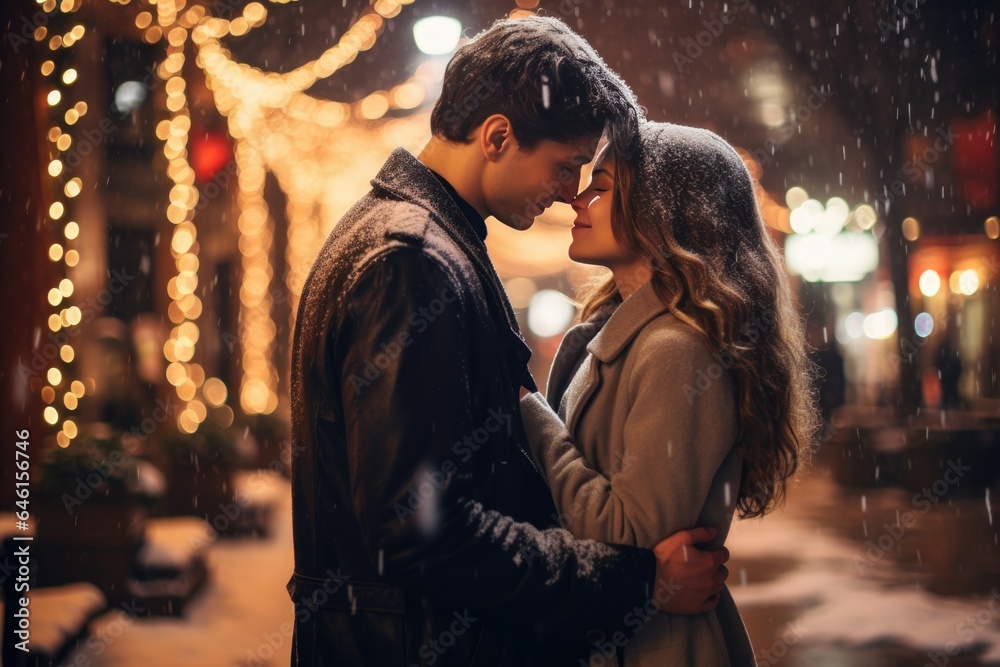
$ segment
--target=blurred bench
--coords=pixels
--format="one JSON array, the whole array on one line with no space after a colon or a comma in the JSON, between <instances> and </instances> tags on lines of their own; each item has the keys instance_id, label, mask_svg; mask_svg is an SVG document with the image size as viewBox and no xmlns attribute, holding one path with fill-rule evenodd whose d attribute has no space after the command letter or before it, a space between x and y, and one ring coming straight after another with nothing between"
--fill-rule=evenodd
<instances>
[{"instance_id":1,"label":"blurred bench","mask_svg":"<svg viewBox=\"0 0 1000 667\"><path fill-rule=\"evenodd\" d=\"M37 542L15 540L11 534L14 522L13 514L0 515L0 533L4 537L0 549L0 574L3 578L4 599L0 609L3 620L3 664L54 667L89 637L89 623L108 608L107 600L99 588L91 583L81 582L49 587L37 587L35 575L34 552L37 548ZM21 608L18 600L23 597L28 599L29 638L26 653L15 647L22 640L17 634L20 619L16 616ZM22 545L28 545L30 556L27 581L28 590L17 590L21 571L19 559L15 554ZM17 532L22 536L31 533Z\"/></svg>"}]
</instances>

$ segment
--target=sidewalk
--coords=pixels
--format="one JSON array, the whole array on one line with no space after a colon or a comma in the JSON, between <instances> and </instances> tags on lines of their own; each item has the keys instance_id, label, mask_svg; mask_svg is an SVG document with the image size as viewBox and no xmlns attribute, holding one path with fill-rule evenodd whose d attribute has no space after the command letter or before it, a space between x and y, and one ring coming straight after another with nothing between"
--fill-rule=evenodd
<instances>
[{"instance_id":1,"label":"sidewalk","mask_svg":"<svg viewBox=\"0 0 1000 667\"><path fill-rule=\"evenodd\" d=\"M760 665L898 667L1000 665L1000 505L994 488L990 517L983 494L973 498L951 490L926 509L903 489L842 489L821 469L814 469L791 489L786 507L762 520L736 521L730 535L730 586L746 622ZM209 546L210 582L182 618L133 619L119 610L106 613L93 626L94 636L67 664L97 667L173 667L253 667L289 665L292 608L284 589L292 564L289 493L284 493L275 514L271 538L220 540ZM991 590L997 596L991 609Z\"/></svg>"}]
</instances>

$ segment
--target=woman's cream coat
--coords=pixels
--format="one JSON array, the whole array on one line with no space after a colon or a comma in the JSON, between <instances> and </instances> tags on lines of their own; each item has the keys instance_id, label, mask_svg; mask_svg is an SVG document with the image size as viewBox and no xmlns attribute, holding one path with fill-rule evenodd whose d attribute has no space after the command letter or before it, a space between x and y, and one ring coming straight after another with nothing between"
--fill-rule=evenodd
<instances>
[{"instance_id":1,"label":"woman's cream coat","mask_svg":"<svg viewBox=\"0 0 1000 667\"><path fill-rule=\"evenodd\" d=\"M650 548L677 531L698 526L716 527L720 534L710 547L720 547L727 536L740 484L742 457L734 449L737 427L736 399L724 359L714 357L695 330L669 313L648 283L616 308L613 303L566 334L554 361L545 398L536 393L522 398L521 406L532 454L546 478L565 526L577 537ZM755 665L753 650L739 614L727 588L716 610L700 616L655 615L647 620L642 612L625 622L634 632L626 638L625 667ZM614 665L613 645L624 642L621 637L593 638L604 648L591 664Z\"/></svg>"}]
</instances>

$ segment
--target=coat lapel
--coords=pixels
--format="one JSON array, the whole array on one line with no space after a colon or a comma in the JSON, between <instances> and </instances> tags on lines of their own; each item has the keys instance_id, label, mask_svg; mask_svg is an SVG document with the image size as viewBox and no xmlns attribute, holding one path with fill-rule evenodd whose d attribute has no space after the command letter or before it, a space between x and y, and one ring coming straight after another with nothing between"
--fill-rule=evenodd
<instances>
[{"instance_id":1,"label":"coat lapel","mask_svg":"<svg viewBox=\"0 0 1000 667\"><path fill-rule=\"evenodd\" d=\"M502 316L506 321L507 327L530 357L530 350L521 335L514 312L488 254L485 243L477 236L452 198L430 170L404 148L396 148L371 183L373 186L387 191L402 199L415 203L426 209L438 223L465 252L474 265L484 287L502 307Z\"/></svg>"},{"instance_id":2,"label":"coat lapel","mask_svg":"<svg viewBox=\"0 0 1000 667\"><path fill-rule=\"evenodd\" d=\"M570 433L574 433L581 414L600 383L600 364L612 362L631 342L648 322L669 310L659 299L650 284L646 284L622 303L610 302L599 310L586 322L579 324L568 331L562 342L554 360L547 388L547 402L557 412L566 392L573 392L572 409L564 416Z\"/></svg>"}]
</instances>

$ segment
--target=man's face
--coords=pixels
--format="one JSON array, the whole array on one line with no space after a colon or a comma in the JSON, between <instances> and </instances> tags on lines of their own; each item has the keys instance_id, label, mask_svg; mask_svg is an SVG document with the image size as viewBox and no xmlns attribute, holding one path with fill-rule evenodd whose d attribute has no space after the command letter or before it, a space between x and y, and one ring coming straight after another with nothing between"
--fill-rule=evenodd
<instances>
[{"instance_id":1,"label":"man's face","mask_svg":"<svg viewBox=\"0 0 1000 667\"><path fill-rule=\"evenodd\" d=\"M574 199L579 189L581 167L592 160L600 141L600 135L564 142L544 140L529 149L523 149L511 135L497 160L490 163L484 175L483 188L487 206L491 214L506 225L518 230L528 229L536 217L555 202L568 203Z\"/></svg>"}]
</instances>

